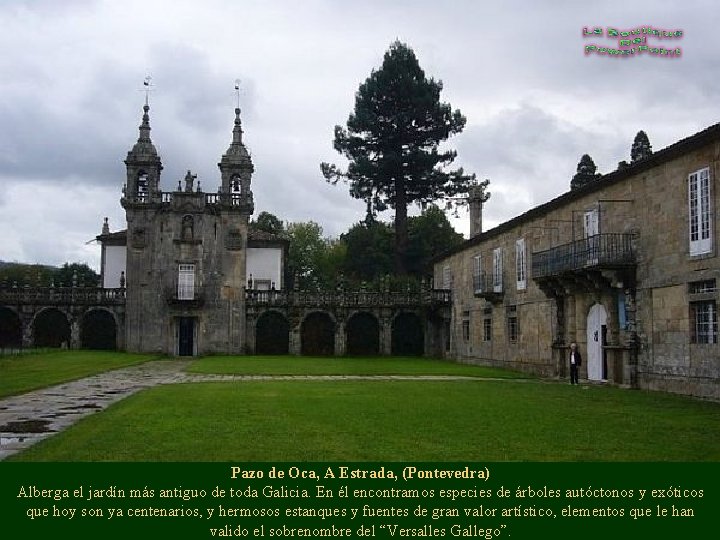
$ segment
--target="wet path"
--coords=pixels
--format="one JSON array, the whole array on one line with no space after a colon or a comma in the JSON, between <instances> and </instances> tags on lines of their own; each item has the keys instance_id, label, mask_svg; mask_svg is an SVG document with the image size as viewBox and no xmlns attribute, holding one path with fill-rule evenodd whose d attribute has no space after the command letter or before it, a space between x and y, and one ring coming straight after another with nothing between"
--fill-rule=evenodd
<instances>
[{"instance_id":1,"label":"wet path","mask_svg":"<svg viewBox=\"0 0 720 540\"><path fill-rule=\"evenodd\" d=\"M110 405L140 390L162 384L193 382L272 380L433 380L479 380L475 377L452 376L320 375L239 375L193 374L184 371L192 360L159 360L106 372L97 375L0 400L0 460L20 451L68 427L84 417L105 409ZM524 379L513 379L519 383Z\"/></svg>"},{"instance_id":2,"label":"wet path","mask_svg":"<svg viewBox=\"0 0 720 540\"><path fill-rule=\"evenodd\" d=\"M0 400L0 460L66 428L84 417L104 409L110 405L142 389L161 384L183 382L186 378L184 370L190 361L162 360L110 371L82 379L11 397Z\"/></svg>"}]
</instances>

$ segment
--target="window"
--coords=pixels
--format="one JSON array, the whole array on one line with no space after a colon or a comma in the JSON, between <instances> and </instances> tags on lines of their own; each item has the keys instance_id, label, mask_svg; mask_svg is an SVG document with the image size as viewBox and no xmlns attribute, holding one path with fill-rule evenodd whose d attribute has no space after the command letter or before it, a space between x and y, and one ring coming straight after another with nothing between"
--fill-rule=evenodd
<instances>
[{"instance_id":1,"label":"window","mask_svg":"<svg viewBox=\"0 0 720 540\"><path fill-rule=\"evenodd\" d=\"M516 272L517 290L526 290L526 257L525 240L523 238L516 241Z\"/></svg>"},{"instance_id":2,"label":"window","mask_svg":"<svg viewBox=\"0 0 720 540\"><path fill-rule=\"evenodd\" d=\"M713 300L708 301L690 302L690 309L691 337L691 343L704 344L718 344L718 320L716 302Z\"/></svg>"},{"instance_id":3,"label":"window","mask_svg":"<svg viewBox=\"0 0 720 540\"><path fill-rule=\"evenodd\" d=\"M710 252L712 248L712 225L709 168L704 168L689 175L688 180L689 224L689 247L690 255L697 255Z\"/></svg>"},{"instance_id":4,"label":"window","mask_svg":"<svg viewBox=\"0 0 720 540\"><path fill-rule=\"evenodd\" d=\"M483 320L483 342L487 342L491 341L492 337L492 319L489 317L485 317Z\"/></svg>"},{"instance_id":5,"label":"window","mask_svg":"<svg viewBox=\"0 0 720 540\"><path fill-rule=\"evenodd\" d=\"M626 299L626 294L624 291L618 293L617 297L618 317L618 325L620 330L629 330L628 315L628 309Z\"/></svg>"},{"instance_id":6,"label":"window","mask_svg":"<svg viewBox=\"0 0 720 540\"><path fill-rule=\"evenodd\" d=\"M503 252L502 248L496 248L493 252L493 291L498 293L502 292L503 288Z\"/></svg>"},{"instance_id":7,"label":"window","mask_svg":"<svg viewBox=\"0 0 720 540\"><path fill-rule=\"evenodd\" d=\"M177 296L178 300L194 300L195 271L195 264L180 264L178 272L178 285Z\"/></svg>"},{"instance_id":8,"label":"window","mask_svg":"<svg viewBox=\"0 0 720 540\"><path fill-rule=\"evenodd\" d=\"M474 292L478 294L483 292L483 285L482 262L481 255L477 255L473 257L473 282Z\"/></svg>"},{"instance_id":9,"label":"window","mask_svg":"<svg viewBox=\"0 0 720 540\"><path fill-rule=\"evenodd\" d=\"M469 342L470 338L470 322L468 318L464 318L462 322L462 331L463 341L465 342Z\"/></svg>"},{"instance_id":10,"label":"window","mask_svg":"<svg viewBox=\"0 0 720 540\"><path fill-rule=\"evenodd\" d=\"M452 288L452 277L451 270L450 266L444 266L442 272L442 288L447 290Z\"/></svg>"},{"instance_id":11,"label":"window","mask_svg":"<svg viewBox=\"0 0 720 540\"><path fill-rule=\"evenodd\" d=\"M699 294L712 293L716 292L716 284L715 279L706 280L693 282L689 283L689 292L691 295L695 294Z\"/></svg>"},{"instance_id":12,"label":"window","mask_svg":"<svg viewBox=\"0 0 720 540\"><path fill-rule=\"evenodd\" d=\"M511 343L515 343L518 341L519 331L519 326L516 306L508 306L507 309L508 338Z\"/></svg>"}]
</instances>

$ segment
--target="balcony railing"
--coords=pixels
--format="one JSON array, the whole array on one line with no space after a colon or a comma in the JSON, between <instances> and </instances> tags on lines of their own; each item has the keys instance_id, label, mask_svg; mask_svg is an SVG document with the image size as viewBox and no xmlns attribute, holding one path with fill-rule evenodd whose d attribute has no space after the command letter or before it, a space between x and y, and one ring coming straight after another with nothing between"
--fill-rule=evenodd
<instances>
[{"instance_id":1,"label":"balcony railing","mask_svg":"<svg viewBox=\"0 0 720 540\"><path fill-rule=\"evenodd\" d=\"M494 275L483 272L478 274L473 274L473 286L474 296L487 299L489 300L501 297L503 293L503 287L502 278L496 280Z\"/></svg>"},{"instance_id":2,"label":"balcony railing","mask_svg":"<svg viewBox=\"0 0 720 540\"><path fill-rule=\"evenodd\" d=\"M125 288L72 287L50 287L0 286L0 303L10 305L32 304L37 305L63 305L70 304L93 305L116 305L125 303Z\"/></svg>"},{"instance_id":3,"label":"balcony railing","mask_svg":"<svg viewBox=\"0 0 720 540\"><path fill-rule=\"evenodd\" d=\"M536 279L555 276L580 270L610 268L615 268L635 265L635 256L632 240L634 235L625 233L610 233L597 235L532 254L532 277Z\"/></svg>"},{"instance_id":4,"label":"balcony railing","mask_svg":"<svg viewBox=\"0 0 720 540\"><path fill-rule=\"evenodd\" d=\"M302 291L250 290L246 290L246 300L249 305L278 306L319 307L343 306L348 307L387 307L449 305L451 296L450 291L441 289L429 289L403 292L375 291Z\"/></svg>"}]
</instances>

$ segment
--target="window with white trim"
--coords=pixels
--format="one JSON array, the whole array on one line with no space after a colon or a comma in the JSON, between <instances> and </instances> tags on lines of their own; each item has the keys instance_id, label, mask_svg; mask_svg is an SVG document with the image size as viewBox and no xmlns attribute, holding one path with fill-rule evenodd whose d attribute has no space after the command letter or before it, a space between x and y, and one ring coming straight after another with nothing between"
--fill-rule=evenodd
<instances>
[{"instance_id":1,"label":"window with white trim","mask_svg":"<svg viewBox=\"0 0 720 540\"><path fill-rule=\"evenodd\" d=\"M447 290L452 288L452 275L450 266L445 266L442 270L442 288Z\"/></svg>"},{"instance_id":2,"label":"window with white trim","mask_svg":"<svg viewBox=\"0 0 720 540\"><path fill-rule=\"evenodd\" d=\"M516 276L517 290L526 290L526 258L525 239L521 238L516 241Z\"/></svg>"},{"instance_id":3,"label":"window with white trim","mask_svg":"<svg viewBox=\"0 0 720 540\"><path fill-rule=\"evenodd\" d=\"M497 293L502 292L503 288L503 250L500 246L493 251L493 291Z\"/></svg>"},{"instance_id":4,"label":"window with white trim","mask_svg":"<svg viewBox=\"0 0 720 540\"><path fill-rule=\"evenodd\" d=\"M178 300L194 300L195 271L195 264L180 264L178 270L178 283L177 296Z\"/></svg>"},{"instance_id":5,"label":"window with white trim","mask_svg":"<svg viewBox=\"0 0 720 540\"><path fill-rule=\"evenodd\" d=\"M475 293L482 293L484 283L482 271L482 262L481 255L475 255L473 258L473 285Z\"/></svg>"},{"instance_id":6,"label":"window with white trim","mask_svg":"<svg viewBox=\"0 0 720 540\"><path fill-rule=\"evenodd\" d=\"M689 225L689 246L690 255L698 255L710 252L712 248L712 216L709 168L705 168L689 174L688 181Z\"/></svg>"},{"instance_id":7,"label":"window with white trim","mask_svg":"<svg viewBox=\"0 0 720 540\"><path fill-rule=\"evenodd\" d=\"M718 344L718 318L716 302L713 300L706 301L690 302L691 320L691 342L698 344Z\"/></svg>"}]
</instances>

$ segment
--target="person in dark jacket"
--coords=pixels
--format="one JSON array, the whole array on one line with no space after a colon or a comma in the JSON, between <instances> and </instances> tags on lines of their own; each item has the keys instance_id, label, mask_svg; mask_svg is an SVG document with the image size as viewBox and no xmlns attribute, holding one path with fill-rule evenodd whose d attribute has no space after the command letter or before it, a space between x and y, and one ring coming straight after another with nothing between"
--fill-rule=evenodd
<instances>
[{"instance_id":1,"label":"person in dark jacket","mask_svg":"<svg viewBox=\"0 0 720 540\"><path fill-rule=\"evenodd\" d=\"M578 367L582 364L582 359L581 355L578 350L577 344L573 342L570 346L570 354L569 358L570 366L570 374L571 384L578 384Z\"/></svg>"}]
</instances>

